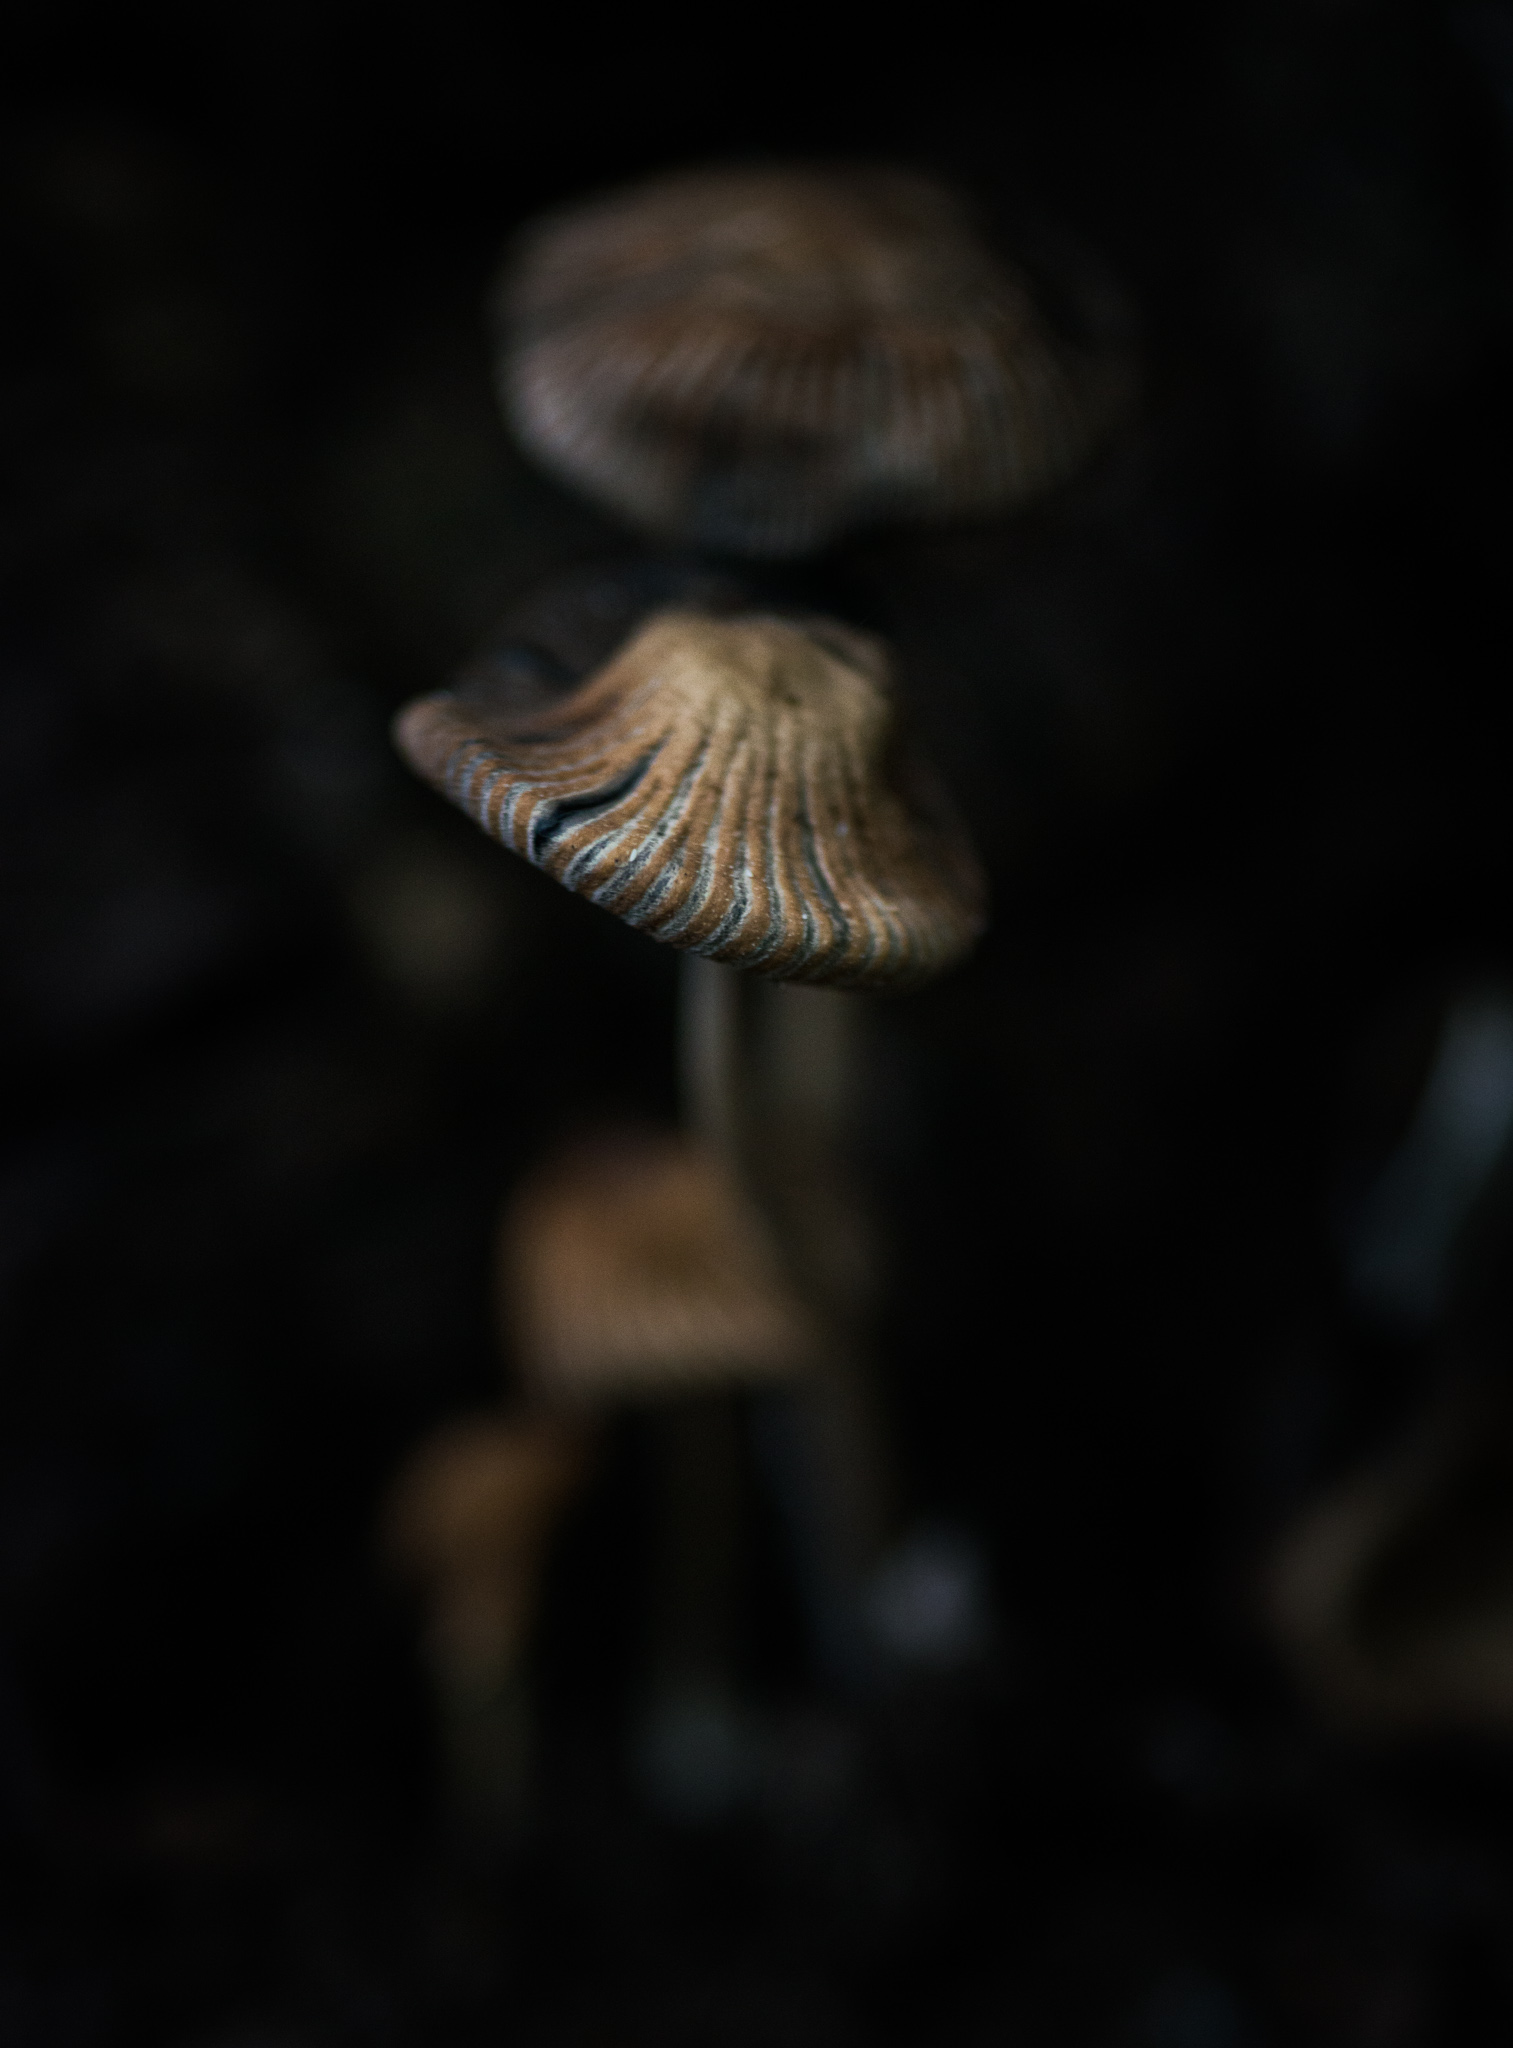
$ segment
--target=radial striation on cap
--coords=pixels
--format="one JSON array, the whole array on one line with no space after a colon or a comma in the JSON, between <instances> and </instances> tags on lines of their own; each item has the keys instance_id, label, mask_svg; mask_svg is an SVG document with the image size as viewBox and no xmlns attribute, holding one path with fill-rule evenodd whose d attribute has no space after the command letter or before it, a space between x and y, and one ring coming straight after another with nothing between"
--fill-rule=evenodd
<instances>
[{"instance_id":1,"label":"radial striation on cap","mask_svg":"<svg viewBox=\"0 0 1513 2048\"><path fill-rule=\"evenodd\" d=\"M902 988L928 981L963 956L983 929L985 892L977 862L926 771L900 744L883 643L839 624L752 615L726 619L670 610L651 617L608 664L572 693L530 707L478 685L418 700L397 719L396 743L414 768L495 837L564 884L660 941L775 978L857 987Z\"/></svg>"},{"instance_id":2,"label":"radial striation on cap","mask_svg":"<svg viewBox=\"0 0 1513 2048\"><path fill-rule=\"evenodd\" d=\"M819 1342L817 1329L785 1279L765 1226L727 1168L694 1142L673 1132L610 1132L563 1150L521 1187L507 1214L501 1240L501 1303L505 1328L524 1384L535 1397L565 1408L783 1379L812 1364Z\"/></svg>"},{"instance_id":3,"label":"radial striation on cap","mask_svg":"<svg viewBox=\"0 0 1513 2048\"><path fill-rule=\"evenodd\" d=\"M523 237L497 291L501 400L521 443L561 478L643 528L741 554L804 554L857 527L887 519L933 521L1009 509L1063 481L1083 464L1117 413L1130 381L1122 353L1107 345L1075 346L1054 333L1027 281L984 246L960 200L933 181L895 170L794 168L693 170L616 193L544 219Z\"/></svg>"}]
</instances>

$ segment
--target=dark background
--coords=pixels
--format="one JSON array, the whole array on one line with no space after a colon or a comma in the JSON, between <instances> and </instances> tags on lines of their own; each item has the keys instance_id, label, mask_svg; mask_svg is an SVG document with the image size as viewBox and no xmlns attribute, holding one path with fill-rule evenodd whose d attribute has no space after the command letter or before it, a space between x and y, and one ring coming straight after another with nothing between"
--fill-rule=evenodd
<instances>
[{"instance_id":1,"label":"dark background","mask_svg":"<svg viewBox=\"0 0 1513 2048\"><path fill-rule=\"evenodd\" d=\"M1260 1561L1299 1503L1405 1427L1449 1371L1502 1372L1512 1334L1493 1297L1467 1338L1384 1339L1344 1307L1328 1219L1338 1188L1387 1153L1451 993L1513 971L1507 752L1513 9L1369 4L1010 9L973 19L768 14L628 19L226 2L211 9L12 7L0 36L0 622L5 1138L0 1165L0 2041L268 2048L355 2043L1043 2043L1384 2048L1505 2041L1513 2021L1513 1783L1494 1739L1368 1746L1332 1732L1294 1691L1258 1617ZM864 1158L892 1250L884 1364L919 1511L974 1529L992 1560L1002 1644L988 1674L863 1717L859 1789L816 1819L786 1811L689 1838L638 1812L620 1766L645 1507L631 1428L563 1540L543 1628L543 1806L523 1868L479 1871L445 1837L411 1614L374 1562L375 1510L408 1444L501 1386L487 1283L497 1205L551 1135L594 1110L670 1111L674 960L506 857L403 774L385 737L393 708L441 680L515 594L628 541L513 454L494 413L481 302L509 229L544 205L666 163L777 152L899 158L959 179L1003 230L1051 219L1100 254L1137 311L1146 378L1141 416L1104 462L1054 503L1003 526L858 541L825 569L834 602L899 643L919 723L993 871L994 931L963 973L875 1019ZM774 1564L749 1652L755 1691L803 1710L812 1693Z\"/></svg>"}]
</instances>

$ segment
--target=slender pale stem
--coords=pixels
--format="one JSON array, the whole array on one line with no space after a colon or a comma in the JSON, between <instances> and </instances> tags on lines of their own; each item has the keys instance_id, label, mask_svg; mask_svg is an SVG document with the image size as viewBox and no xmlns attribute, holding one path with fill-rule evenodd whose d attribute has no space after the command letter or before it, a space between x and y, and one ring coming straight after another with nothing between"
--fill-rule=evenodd
<instances>
[{"instance_id":1,"label":"slender pale stem","mask_svg":"<svg viewBox=\"0 0 1513 2048\"><path fill-rule=\"evenodd\" d=\"M792 983L763 984L762 1020L764 1093L773 1110L789 1121L798 1119L807 1131L834 1140L848 1123L852 1104L862 999L852 992Z\"/></svg>"},{"instance_id":2,"label":"slender pale stem","mask_svg":"<svg viewBox=\"0 0 1513 2048\"><path fill-rule=\"evenodd\" d=\"M681 959L679 1041L683 1117L687 1128L729 1164L739 1168L741 1121L740 1109L739 1042L740 981L736 970L687 952Z\"/></svg>"},{"instance_id":3,"label":"slender pale stem","mask_svg":"<svg viewBox=\"0 0 1513 2048\"><path fill-rule=\"evenodd\" d=\"M765 1440L769 1465L800 1554L818 1654L832 1677L845 1685L866 1684L871 1660L860 1613L864 1590L885 1549L900 1507L891 1447L865 1334L875 1291L874 1250L844 1162L853 1111L865 1018L864 999L848 992L776 984L759 990L760 1109L765 1201L795 1276L829 1327L824 1357L789 1393L772 1398Z\"/></svg>"},{"instance_id":4,"label":"slender pale stem","mask_svg":"<svg viewBox=\"0 0 1513 2048\"><path fill-rule=\"evenodd\" d=\"M872 1287L865 1231L847 1186L842 1159L858 1063L859 998L834 991L761 984L753 991L760 1043L748 1049L743 1031L743 979L736 971L694 955L683 955L679 1028L684 1127L724 1161L765 1210L797 1282L827 1329L825 1355L791 1392L770 1397L770 1463L801 1558L821 1661L842 1684L864 1683L868 1654L860 1633L860 1600L896 1515L896 1483L886 1428L861 1337Z\"/></svg>"}]
</instances>

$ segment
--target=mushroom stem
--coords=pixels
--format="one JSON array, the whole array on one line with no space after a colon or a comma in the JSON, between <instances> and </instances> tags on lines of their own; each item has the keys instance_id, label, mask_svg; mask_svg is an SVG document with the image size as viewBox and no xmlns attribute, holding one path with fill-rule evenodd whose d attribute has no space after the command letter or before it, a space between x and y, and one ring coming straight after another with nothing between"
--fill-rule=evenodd
<instances>
[{"instance_id":1,"label":"mushroom stem","mask_svg":"<svg viewBox=\"0 0 1513 2048\"><path fill-rule=\"evenodd\" d=\"M865 1328L872 1306L876 1261L863 1208L845 1171L844 1148L853 1108L866 1012L855 993L776 983L759 991L761 1181L765 1204L795 1279L826 1324L830 1338L817 1368L790 1390L769 1396L761 1434L764 1457L796 1553L818 1659L834 1681L850 1689L869 1682L871 1658L863 1624L864 1595L897 1523L899 1489L887 1424L868 1353Z\"/></svg>"},{"instance_id":2,"label":"mushroom stem","mask_svg":"<svg viewBox=\"0 0 1513 2048\"><path fill-rule=\"evenodd\" d=\"M422 1644L438 1708L449 1801L454 1821L468 1836L509 1838L521 1830L527 1804L532 1744L531 1711L524 1651L540 1565L534 1554L499 1575L499 1583L459 1581L436 1589L436 1612Z\"/></svg>"},{"instance_id":3,"label":"mushroom stem","mask_svg":"<svg viewBox=\"0 0 1513 2048\"><path fill-rule=\"evenodd\" d=\"M741 1151L740 1022L740 983L736 970L693 953L684 953L681 962L679 1037L683 1115L687 1127L728 1165L739 1168Z\"/></svg>"},{"instance_id":4,"label":"mushroom stem","mask_svg":"<svg viewBox=\"0 0 1513 2048\"><path fill-rule=\"evenodd\" d=\"M872 1262L860 1209L848 1185L842 1157L852 1119L864 1019L861 999L854 993L787 983L759 986L756 1027L761 1153L757 1167L786 1250L805 1291L832 1317L851 1324L863 1313L872 1289Z\"/></svg>"},{"instance_id":5,"label":"mushroom stem","mask_svg":"<svg viewBox=\"0 0 1513 2048\"><path fill-rule=\"evenodd\" d=\"M647 1718L639 1739L643 1788L672 1818L714 1818L732 1787L698 1783L699 1769L685 1758L689 1705L732 1701L740 1545L739 1404L729 1391L676 1401L652 1418L661 1519L654 1571L654 1625ZM680 969L679 1048L681 1107L686 1130L734 1176L742 1180L741 982L736 970L693 953L683 954Z\"/></svg>"},{"instance_id":6,"label":"mushroom stem","mask_svg":"<svg viewBox=\"0 0 1513 2048\"><path fill-rule=\"evenodd\" d=\"M876 1276L864 1215L848 1181L843 1156L856 1085L864 1011L856 994L790 983L758 984L753 991L755 1046L742 1043L743 986L737 971L696 955L684 954L681 989L680 1048L685 1120L689 1129L727 1164L759 1200L797 1286L820 1318L828 1336L821 1358L793 1389L766 1396L758 1434L801 1579L817 1659L832 1681L851 1691L869 1682L871 1660L862 1619L866 1590L896 1523L898 1489L888 1432L863 1336ZM706 1485L708 1524L701 1537L688 1524L684 1540L713 1552L717 1516ZM686 1440L680 1454L687 1460L703 1455ZM670 1442L664 1455L675 1463L680 1452Z\"/></svg>"}]
</instances>

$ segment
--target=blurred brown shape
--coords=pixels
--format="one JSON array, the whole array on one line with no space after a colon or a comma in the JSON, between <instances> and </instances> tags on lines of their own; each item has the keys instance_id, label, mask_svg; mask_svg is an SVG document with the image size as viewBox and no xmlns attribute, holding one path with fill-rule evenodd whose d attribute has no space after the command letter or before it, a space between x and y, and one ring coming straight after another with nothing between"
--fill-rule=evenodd
<instances>
[{"instance_id":1,"label":"blurred brown shape","mask_svg":"<svg viewBox=\"0 0 1513 2048\"><path fill-rule=\"evenodd\" d=\"M1277 1551L1265 1588L1274 1631L1301 1681L1327 1715L1350 1726L1385 1734L1460 1728L1513 1736L1513 1448L1507 1419L1467 1403L1426 1422L1394 1455L1345 1482L1301 1517Z\"/></svg>"},{"instance_id":2,"label":"blurred brown shape","mask_svg":"<svg viewBox=\"0 0 1513 2048\"><path fill-rule=\"evenodd\" d=\"M381 1545L396 1574L422 1587L427 1609L423 1648L437 1703L454 1802L469 1828L514 1827L526 1802L532 1734L523 1668L547 1545L562 1513L587 1474L588 1445L581 1431L559 1419L477 1415L442 1426L413 1452L392 1487L382 1517Z\"/></svg>"},{"instance_id":3,"label":"blurred brown shape","mask_svg":"<svg viewBox=\"0 0 1513 2048\"><path fill-rule=\"evenodd\" d=\"M784 1277L763 1221L723 1164L692 1141L670 1133L628 1132L582 1143L561 1153L519 1191L507 1215L501 1245L502 1311L522 1379L532 1393L551 1402L579 1405L781 1380L806 1368L818 1348L818 1332Z\"/></svg>"},{"instance_id":4,"label":"blurred brown shape","mask_svg":"<svg viewBox=\"0 0 1513 2048\"><path fill-rule=\"evenodd\" d=\"M986 248L959 197L928 178L886 168L787 167L690 170L599 198L545 219L526 235L500 288L502 400L521 442L551 470L639 526L742 554L796 556L877 519L939 520L1012 508L1061 482L1085 461L1117 409L1128 375L1110 356L1075 350L1054 335L1025 278Z\"/></svg>"},{"instance_id":5,"label":"blurred brown shape","mask_svg":"<svg viewBox=\"0 0 1513 2048\"><path fill-rule=\"evenodd\" d=\"M668 610L651 617L610 662L577 690L529 709L495 699L483 684L422 698L400 715L395 737L413 767L501 841L569 887L663 942L769 976L857 987L908 987L935 977L967 952L984 925L984 884L974 856L926 772L900 747L886 647L872 637L829 621L792 622L758 614L722 619Z\"/></svg>"},{"instance_id":6,"label":"blurred brown shape","mask_svg":"<svg viewBox=\"0 0 1513 2048\"><path fill-rule=\"evenodd\" d=\"M433 1613L429 1636L434 1658L459 1676L486 1679L515 1658L531 1622L540 1557L559 1516L586 1473L586 1447L580 1433L558 1419L503 1418L483 1415L448 1424L423 1442L413 1454L392 1489L384 1517L384 1547L398 1571L430 1588Z\"/></svg>"}]
</instances>

